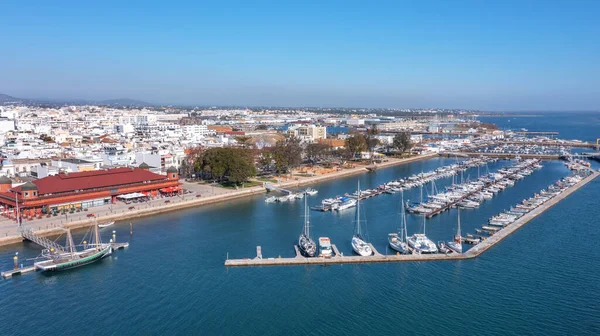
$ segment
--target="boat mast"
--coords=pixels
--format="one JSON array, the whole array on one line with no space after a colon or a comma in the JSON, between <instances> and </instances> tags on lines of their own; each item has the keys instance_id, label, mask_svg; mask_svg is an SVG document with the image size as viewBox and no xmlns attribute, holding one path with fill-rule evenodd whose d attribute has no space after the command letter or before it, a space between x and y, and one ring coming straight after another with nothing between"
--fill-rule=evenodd
<instances>
[{"instance_id":1,"label":"boat mast","mask_svg":"<svg viewBox=\"0 0 600 336\"><path fill-rule=\"evenodd\" d=\"M456 242L461 243L462 243L461 235L460 220L460 210L461 209L457 208L458 212L458 220L457 237L456 235L455 240L459 240Z\"/></svg>"},{"instance_id":2,"label":"boat mast","mask_svg":"<svg viewBox=\"0 0 600 336\"><path fill-rule=\"evenodd\" d=\"M305 219L304 228L304 234L306 237L310 237L309 228L309 213L307 203L307 195L305 195L304 200L305 200L304 215Z\"/></svg>"},{"instance_id":3,"label":"boat mast","mask_svg":"<svg viewBox=\"0 0 600 336\"><path fill-rule=\"evenodd\" d=\"M406 223L405 210L403 206L401 206L401 226L400 230L401 238L401 242L406 242L407 231L406 227ZM401 205L403 205L404 204L403 191L402 189L401 191Z\"/></svg>"},{"instance_id":4,"label":"boat mast","mask_svg":"<svg viewBox=\"0 0 600 336\"><path fill-rule=\"evenodd\" d=\"M423 214L423 235L425 235L426 227L426 216L427 215Z\"/></svg>"},{"instance_id":5,"label":"boat mast","mask_svg":"<svg viewBox=\"0 0 600 336\"><path fill-rule=\"evenodd\" d=\"M357 209L356 214L357 235L360 239L360 202L361 194L360 185L360 181L358 181L357 199L357 203L356 205Z\"/></svg>"},{"instance_id":6,"label":"boat mast","mask_svg":"<svg viewBox=\"0 0 600 336\"><path fill-rule=\"evenodd\" d=\"M94 223L94 236L96 248L98 251L100 248L100 244L99 231L97 221L98 220L94 217L95 218Z\"/></svg>"},{"instance_id":7,"label":"boat mast","mask_svg":"<svg viewBox=\"0 0 600 336\"><path fill-rule=\"evenodd\" d=\"M73 255L75 251L74 248L74 244L72 236L70 229L66 229L67 231L67 246L69 251L71 255Z\"/></svg>"}]
</instances>

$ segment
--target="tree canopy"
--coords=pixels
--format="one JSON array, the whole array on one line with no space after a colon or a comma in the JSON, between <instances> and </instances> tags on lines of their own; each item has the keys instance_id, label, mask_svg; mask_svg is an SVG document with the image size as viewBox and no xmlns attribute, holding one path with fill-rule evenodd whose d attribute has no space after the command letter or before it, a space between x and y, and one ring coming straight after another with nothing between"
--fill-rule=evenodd
<instances>
[{"instance_id":1,"label":"tree canopy","mask_svg":"<svg viewBox=\"0 0 600 336\"><path fill-rule=\"evenodd\" d=\"M393 147L401 153L403 153L411 149L412 145L412 143L410 138L410 134L407 132L403 132L395 135L393 139Z\"/></svg>"},{"instance_id":2,"label":"tree canopy","mask_svg":"<svg viewBox=\"0 0 600 336\"><path fill-rule=\"evenodd\" d=\"M278 141L272 149L271 151L277 172L281 173L285 173L298 166L299 166L302 161L302 157L303 149L300 142L301 142L299 138L292 135L288 135L283 139Z\"/></svg>"},{"instance_id":3,"label":"tree canopy","mask_svg":"<svg viewBox=\"0 0 600 336\"><path fill-rule=\"evenodd\" d=\"M353 158L357 155L356 154L366 150L367 148L367 143L365 138L362 134L358 133L352 135L346 139L345 144L345 145L348 149L352 155L352 159Z\"/></svg>"},{"instance_id":4,"label":"tree canopy","mask_svg":"<svg viewBox=\"0 0 600 336\"><path fill-rule=\"evenodd\" d=\"M200 161L202 170L205 174L219 180L226 178L229 182L238 183L245 181L250 177L256 175L256 171L253 158L252 152L246 149L225 147L226 148L214 148L206 150Z\"/></svg>"}]
</instances>

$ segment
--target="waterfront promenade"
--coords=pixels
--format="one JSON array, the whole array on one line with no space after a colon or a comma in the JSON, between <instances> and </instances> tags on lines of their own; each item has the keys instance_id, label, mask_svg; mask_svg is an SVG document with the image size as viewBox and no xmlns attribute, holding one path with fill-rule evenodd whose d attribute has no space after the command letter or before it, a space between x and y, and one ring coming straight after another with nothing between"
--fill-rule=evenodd
<instances>
[{"instance_id":1,"label":"waterfront promenade","mask_svg":"<svg viewBox=\"0 0 600 336\"><path fill-rule=\"evenodd\" d=\"M543 213L579 189L599 176L600 172L595 171L589 176L559 194L500 230L492 236L465 252L460 254L455 253L445 254L440 253L434 254L383 255L377 252L370 256L344 256L337 253L332 258L307 258L302 256L297 252L295 257L291 258L268 258L260 257L239 259L227 259L224 264L226 266L274 266L295 265L318 264L372 263L391 262L423 261L446 260L456 260L469 259L477 257L522 227L530 221ZM334 247L334 252L338 249Z\"/></svg>"},{"instance_id":2,"label":"waterfront promenade","mask_svg":"<svg viewBox=\"0 0 600 336\"><path fill-rule=\"evenodd\" d=\"M46 236L60 235L63 227L74 229L86 227L94 223L94 218L86 216L91 213L95 214L98 223L128 219L159 214L182 209L221 202L264 193L266 188L260 186L233 190L212 186L208 184L202 184L183 182L183 188L190 190L194 193L165 198L154 199L148 202L131 204L119 203L91 208L85 212L32 220L22 222L25 229L30 228L39 235ZM280 182L277 186L283 188L294 188L334 179L368 172L367 166L362 165L352 168L344 169L326 174L311 176L295 176L292 180ZM19 235L15 221L4 218L0 221L0 246L22 242L23 238ZM390 158L385 162L378 164L378 168L384 168L431 158L439 156L433 153L400 159Z\"/></svg>"}]
</instances>

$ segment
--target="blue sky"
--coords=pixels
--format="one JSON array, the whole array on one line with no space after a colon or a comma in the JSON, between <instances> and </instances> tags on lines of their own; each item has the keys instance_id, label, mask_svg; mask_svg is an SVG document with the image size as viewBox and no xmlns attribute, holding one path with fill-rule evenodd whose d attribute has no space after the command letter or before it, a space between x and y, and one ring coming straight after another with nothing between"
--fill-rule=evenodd
<instances>
[{"instance_id":1,"label":"blue sky","mask_svg":"<svg viewBox=\"0 0 600 336\"><path fill-rule=\"evenodd\" d=\"M157 103L215 105L339 106L368 107L438 107L492 110L599 110L600 103L600 1L589 0L503 1L246 1L168 1L158 4L147 1L5 1L0 2L0 92L18 97L104 99L126 97Z\"/></svg>"}]
</instances>

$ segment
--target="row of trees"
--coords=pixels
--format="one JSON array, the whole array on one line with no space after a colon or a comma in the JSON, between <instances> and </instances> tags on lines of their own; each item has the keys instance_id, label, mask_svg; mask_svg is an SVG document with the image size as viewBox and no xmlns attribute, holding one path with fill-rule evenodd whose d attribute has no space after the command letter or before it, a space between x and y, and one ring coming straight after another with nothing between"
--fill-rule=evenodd
<instances>
[{"instance_id":1,"label":"row of trees","mask_svg":"<svg viewBox=\"0 0 600 336\"><path fill-rule=\"evenodd\" d=\"M358 153L369 150L372 154L379 144L379 140L375 136L379 133L375 127L364 133L354 133L345 140L345 148L335 149L325 143L318 143L302 144L300 138L293 136L287 136L272 147L257 149L250 143L251 138L244 136L236 139L240 147L231 147L204 149L200 147L188 149L187 158L181 165L181 172L183 176L189 177L193 176L221 181L226 180L233 183L240 183L257 174L256 166L263 172L287 173L305 161L311 163L328 162L339 159L344 160L355 158ZM387 145L387 152L393 149L401 153L408 151L412 146L409 133L397 133L391 145Z\"/></svg>"},{"instance_id":2,"label":"row of trees","mask_svg":"<svg viewBox=\"0 0 600 336\"><path fill-rule=\"evenodd\" d=\"M375 136L377 131L372 129L365 134L356 133L346 139L346 147L354 159L358 153L368 150L371 154L371 158L375 148L380 142ZM412 143L410 137L410 133L406 132L402 132L395 135L391 144L386 145L386 153L394 150L402 154L408 151L412 148Z\"/></svg>"}]
</instances>

